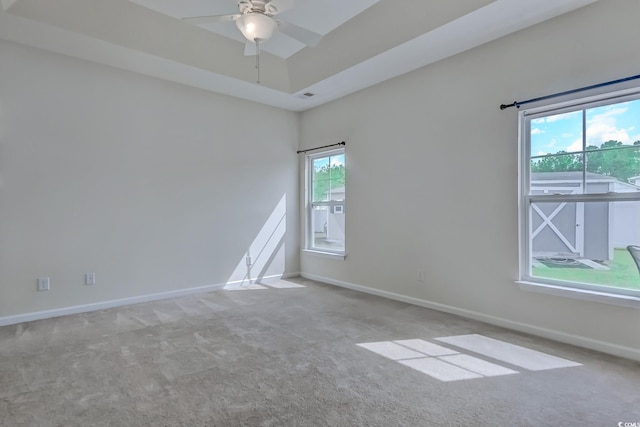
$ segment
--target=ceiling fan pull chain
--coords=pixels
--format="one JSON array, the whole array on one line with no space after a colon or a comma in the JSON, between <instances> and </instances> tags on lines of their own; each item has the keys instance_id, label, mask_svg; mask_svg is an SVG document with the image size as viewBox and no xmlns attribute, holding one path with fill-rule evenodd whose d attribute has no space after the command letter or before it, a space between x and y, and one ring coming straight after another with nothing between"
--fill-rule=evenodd
<instances>
[{"instance_id":1,"label":"ceiling fan pull chain","mask_svg":"<svg viewBox=\"0 0 640 427\"><path fill-rule=\"evenodd\" d=\"M259 39L255 38L256 46L256 60L257 78L257 84L260 84L260 46Z\"/></svg>"}]
</instances>

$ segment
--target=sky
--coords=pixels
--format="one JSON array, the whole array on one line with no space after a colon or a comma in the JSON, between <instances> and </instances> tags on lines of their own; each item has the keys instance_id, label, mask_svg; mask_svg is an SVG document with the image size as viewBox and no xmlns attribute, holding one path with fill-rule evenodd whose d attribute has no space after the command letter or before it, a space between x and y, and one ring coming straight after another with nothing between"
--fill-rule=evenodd
<instances>
[{"instance_id":1,"label":"sky","mask_svg":"<svg viewBox=\"0 0 640 427\"><path fill-rule=\"evenodd\" d=\"M318 170L325 166L331 162L331 166L337 166L344 165L345 157L344 153L337 155L315 159L313 165L315 170Z\"/></svg>"},{"instance_id":2,"label":"sky","mask_svg":"<svg viewBox=\"0 0 640 427\"><path fill-rule=\"evenodd\" d=\"M599 107L587 109L586 114L587 145L600 146L603 142L614 140L630 145L640 139L640 99L631 101ZM536 156L555 153L559 151L575 152L582 150L582 110L544 117L531 120L531 155Z\"/></svg>"}]
</instances>

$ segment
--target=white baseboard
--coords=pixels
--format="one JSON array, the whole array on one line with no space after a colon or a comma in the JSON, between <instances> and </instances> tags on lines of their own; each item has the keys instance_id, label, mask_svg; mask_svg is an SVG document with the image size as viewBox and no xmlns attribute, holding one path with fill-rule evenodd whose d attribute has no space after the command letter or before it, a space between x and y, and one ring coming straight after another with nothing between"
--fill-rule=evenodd
<instances>
[{"instance_id":1,"label":"white baseboard","mask_svg":"<svg viewBox=\"0 0 640 427\"><path fill-rule=\"evenodd\" d=\"M227 286L242 285L249 282L254 283L267 283L272 282L277 280L288 279L295 277L300 277L300 273L288 273L284 274L275 274L268 276L252 277L251 280L245 278L241 280L235 280L232 282L227 282L222 286Z\"/></svg>"},{"instance_id":2,"label":"white baseboard","mask_svg":"<svg viewBox=\"0 0 640 427\"><path fill-rule=\"evenodd\" d=\"M252 277L250 280L246 278L239 280L226 282L223 286L228 286L241 285L249 282L254 283L267 283L273 281L295 277L299 277L300 273L296 272L294 273L290 273L274 275L257 277Z\"/></svg>"},{"instance_id":3,"label":"white baseboard","mask_svg":"<svg viewBox=\"0 0 640 427\"><path fill-rule=\"evenodd\" d=\"M506 328L585 348L598 351L633 360L640 361L640 350L634 348L580 336L527 324L447 305L373 288L306 273L301 273L301 277L378 296L452 314Z\"/></svg>"},{"instance_id":4,"label":"white baseboard","mask_svg":"<svg viewBox=\"0 0 640 427\"><path fill-rule=\"evenodd\" d=\"M0 326L7 326L27 322L69 315L101 310L130 305L173 298L192 294L205 293L213 291L221 290L227 285L239 284L243 281L235 281L226 283L208 285L157 293L87 304L66 307L55 309L8 316L0 317ZM282 275L276 275L261 277L260 280L273 280L290 278L299 276L299 273L291 273Z\"/></svg>"}]
</instances>

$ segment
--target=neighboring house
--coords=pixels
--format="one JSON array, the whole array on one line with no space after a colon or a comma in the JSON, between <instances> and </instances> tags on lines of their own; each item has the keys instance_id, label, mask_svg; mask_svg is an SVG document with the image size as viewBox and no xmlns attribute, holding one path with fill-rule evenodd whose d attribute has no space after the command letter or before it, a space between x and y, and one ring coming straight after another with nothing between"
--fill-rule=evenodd
<instances>
[{"instance_id":1,"label":"neighboring house","mask_svg":"<svg viewBox=\"0 0 640 427\"><path fill-rule=\"evenodd\" d=\"M532 223L533 248L532 253L533 257L556 256L579 257L602 261L613 259L614 248L640 243L640 202L604 202L602 203L556 203L534 204L532 208L534 212ZM531 174L532 194L583 194L582 172L537 172ZM624 183L614 177L586 172L586 193L629 192L640 191L640 187L630 183ZM634 183L640 181L640 177L635 177Z\"/></svg>"},{"instance_id":2,"label":"neighboring house","mask_svg":"<svg viewBox=\"0 0 640 427\"><path fill-rule=\"evenodd\" d=\"M329 190L326 194L327 195L326 200L344 200L345 198L345 186L340 186L342 187L336 187Z\"/></svg>"},{"instance_id":3,"label":"neighboring house","mask_svg":"<svg viewBox=\"0 0 640 427\"><path fill-rule=\"evenodd\" d=\"M345 231L345 215L344 217L345 204L328 207L325 209L318 209L313 211L315 228L313 232L320 233L325 233L327 241L344 241ZM345 200L345 186L331 188L326 194L325 200Z\"/></svg>"}]
</instances>

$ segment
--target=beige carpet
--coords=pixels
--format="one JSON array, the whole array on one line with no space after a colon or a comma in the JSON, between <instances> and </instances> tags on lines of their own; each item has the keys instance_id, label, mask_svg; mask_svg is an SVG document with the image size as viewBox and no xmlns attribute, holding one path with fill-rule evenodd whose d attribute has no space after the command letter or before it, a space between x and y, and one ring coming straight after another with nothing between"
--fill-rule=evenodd
<instances>
[{"instance_id":1,"label":"beige carpet","mask_svg":"<svg viewBox=\"0 0 640 427\"><path fill-rule=\"evenodd\" d=\"M430 310L299 279L291 280L306 287L268 287L252 290L229 290L0 328L0 426L521 426L617 426L619 422L640 422L640 364L482 324Z\"/></svg>"}]
</instances>

